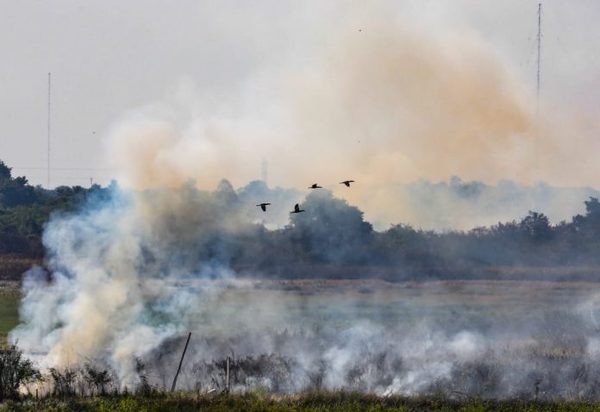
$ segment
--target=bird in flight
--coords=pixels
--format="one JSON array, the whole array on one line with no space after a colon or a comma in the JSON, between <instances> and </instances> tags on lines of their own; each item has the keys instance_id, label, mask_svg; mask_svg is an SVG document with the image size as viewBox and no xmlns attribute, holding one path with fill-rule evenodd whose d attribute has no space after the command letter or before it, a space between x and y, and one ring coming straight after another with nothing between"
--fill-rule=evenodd
<instances>
[{"instance_id":1,"label":"bird in flight","mask_svg":"<svg viewBox=\"0 0 600 412\"><path fill-rule=\"evenodd\" d=\"M322 188L322 186L320 186L316 183L312 184L310 187L309 185L309 189L315 189Z\"/></svg>"},{"instance_id":2,"label":"bird in flight","mask_svg":"<svg viewBox=\"0 0 600 412\"><path fill-rule=\"evenodd\" d=\"M266 212L266 206L271 205L271 203L259 203L261 204L257 204L256 206L261 208L263 212Z\"/></svg>"},{"instance_id":3,"label":"bird in flight","mask_svg":"<svg viewBox=\"0 0 600 412\"><path fill-rule=\"evenodd\" d=\"M291 213L293 214L298 213L304 212L304 210L300 209L299 204L295 204L294 209Z\"/></svg>"},{"instance_id":4,"label":"bird in flight","mask_svg":"<svg viewBox=\"0 0 600 412\"><path fill-rule=\"evenodd\" d=\"M346 187L350 187L350 184L356 182L353 180L346 180L341 182L340 183L340 184L344 184Z\"/></svg>"}]
</instances>

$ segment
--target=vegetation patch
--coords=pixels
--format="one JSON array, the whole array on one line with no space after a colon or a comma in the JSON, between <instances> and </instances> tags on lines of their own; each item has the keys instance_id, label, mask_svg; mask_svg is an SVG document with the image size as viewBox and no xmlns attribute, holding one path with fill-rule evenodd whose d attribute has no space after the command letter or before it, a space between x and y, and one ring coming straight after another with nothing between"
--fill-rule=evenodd
<instances>
[{"instance_id":1,"label":"vegetation patch","mask_svg":"<svg viewBox=\"0 0 600 412\"><path fill-rule=\"evenodd\" d=\"M6 343L7 335L12 329L18 325L19 321L19 312L20 293L17 291L0 291L0 346L4 346Z\"/></svg>"},{"instance_id":2,"label":"vegetation patch","mask_svg":"<svg viewBox=\"0 0 600 412\"><path fill-rule=\"evenodd\" d=\"M291 411L337 411L341 412L366 411L404 411L408 412L427 411L455 411L468 412L499 411L503 412L524 411L544 411L583 412L600 410L600 404L585 402L544 402L513 400L503 401L469 400L462 401L433 397L408 398L404 397L378 397L373 395L339 392L329 392L307 393L295 396L283 397L272 397L259 394L233 395L222 394L216 395L200 395L188 392L175 393L161 393L147 395L127 394L85 398L81 397L61 398L28 399L21 402L7 402L0 407L0 411L150 411L264 411L268 412Z\"/></svg>"}]
</instances>

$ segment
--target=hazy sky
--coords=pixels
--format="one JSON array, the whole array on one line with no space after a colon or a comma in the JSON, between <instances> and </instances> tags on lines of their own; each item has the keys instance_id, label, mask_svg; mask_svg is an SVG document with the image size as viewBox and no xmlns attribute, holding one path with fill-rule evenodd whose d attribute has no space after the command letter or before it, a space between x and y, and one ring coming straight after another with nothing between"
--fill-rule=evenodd
<instances>
[{"instance_id":1,"label":"hazy sky","mask_svg":"<svg viewBox=\"0 0 600 412\"><path fill-rule=\"evenodd\" d=\"M33 183L46 183L47 72L52 72L52 164L55 168L96 170L54 170L52 184L89 184L89 177L104 183L112 176L102 140L112 126L134 109L189 90L204 108L232 119L252 104L253 87L262 100L278 85L269 81L280 73L282 67L311 67L317 51L327 44L332 29L357 22L357 29L369 31L368 19L360 26L361 13L368 15L375 9L385 10L415 24L425 33L443 30L475 33L532 92L535 87L537 1L404 1L384 2L262 1L252 2L180 0L176 2L151 0L109 1L66 1L0 0L0 158L15 168L15 173L27 175ZM542 96L547 106L568 104L591 116L598 112L600 100L600 1L559 1L543 1ZM256 177L260 176L260 163L256 161Z\"/></svg>"}]
</instances>

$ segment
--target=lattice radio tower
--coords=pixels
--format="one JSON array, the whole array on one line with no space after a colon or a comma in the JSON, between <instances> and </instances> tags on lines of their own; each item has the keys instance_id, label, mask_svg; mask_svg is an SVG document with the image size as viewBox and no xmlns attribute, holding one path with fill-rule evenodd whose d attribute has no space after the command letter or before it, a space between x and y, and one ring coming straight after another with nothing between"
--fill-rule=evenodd
<instances>
[{"instance_id":1,"label":"lattice radio tower","mask_svg":"<svg viewBox=\"0 0 600 412\"><path fill-rule=\"evenodd\" d=\"M49 71L48 76L48 90L47 113L47 188L50 189L50 185L51 179L50 175L51 173L50 154L51 146L51 74Z\"/></svg>"},{"instance_id":2,"label":"lattice radio tower","mask_svg":"<svg viewBox=\"0 0 600 412\"><path fill-rule=\"evenodd\" d=\"M541 28L542 18L542 5L540 2L538 5L538 21L537 44L537 60L536 83L536 114L540 113L539 112L540 86L541 88L541 48L542 32Z\"/></svg>"}]
</instances>

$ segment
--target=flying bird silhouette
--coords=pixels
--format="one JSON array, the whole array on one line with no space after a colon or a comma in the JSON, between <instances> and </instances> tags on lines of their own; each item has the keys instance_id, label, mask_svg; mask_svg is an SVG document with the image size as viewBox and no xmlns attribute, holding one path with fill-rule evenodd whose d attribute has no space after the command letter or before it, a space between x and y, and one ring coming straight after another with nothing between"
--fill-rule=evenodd
<instances>
[{"instance_id":1,"label":"flying bird silhouette","mask_svg":"<svg viewBox=\"0 0 600 412\"><path fill-rule=\"evenodd\" d=\"M263 212L266 212L266 206L271 205L271 203L259 203L261 204L257 204L256 206L261 208Z\"/></svg>"},{"instance_id":2,"label":"flying bird silhouette","mask_svg":"<svg viewBox=\"0 0 600 412\"><path fill-rule=\"evenodd\" d=\"M350 187L350 184L356 182L353 180L346 180L341 182L340 183L340 184L344 184L346 187Z\"/></svg>"},{"instance_id":3,"label":"flying bird silhouette","mask_svg":"<svg viewBox=\"0 0 600 412\"><path fill-rule=\"evenodd\" d=\"M300 209L299 204L295 204L294 209L292 212L289 212L292 214L304 212L304 210Z\"/></svg>"},{"instance_id":4,"label":"flying bird silhouette","mask_svg":"<svg viewBox=\"0 0 600 412\"><path fill-rule=\"evenodd\" d=\"M315 189L322 188L322 186L320 186L316 183L312 184L310 187L309 185L309 189Z\"/></svg>"}]
</instances>

